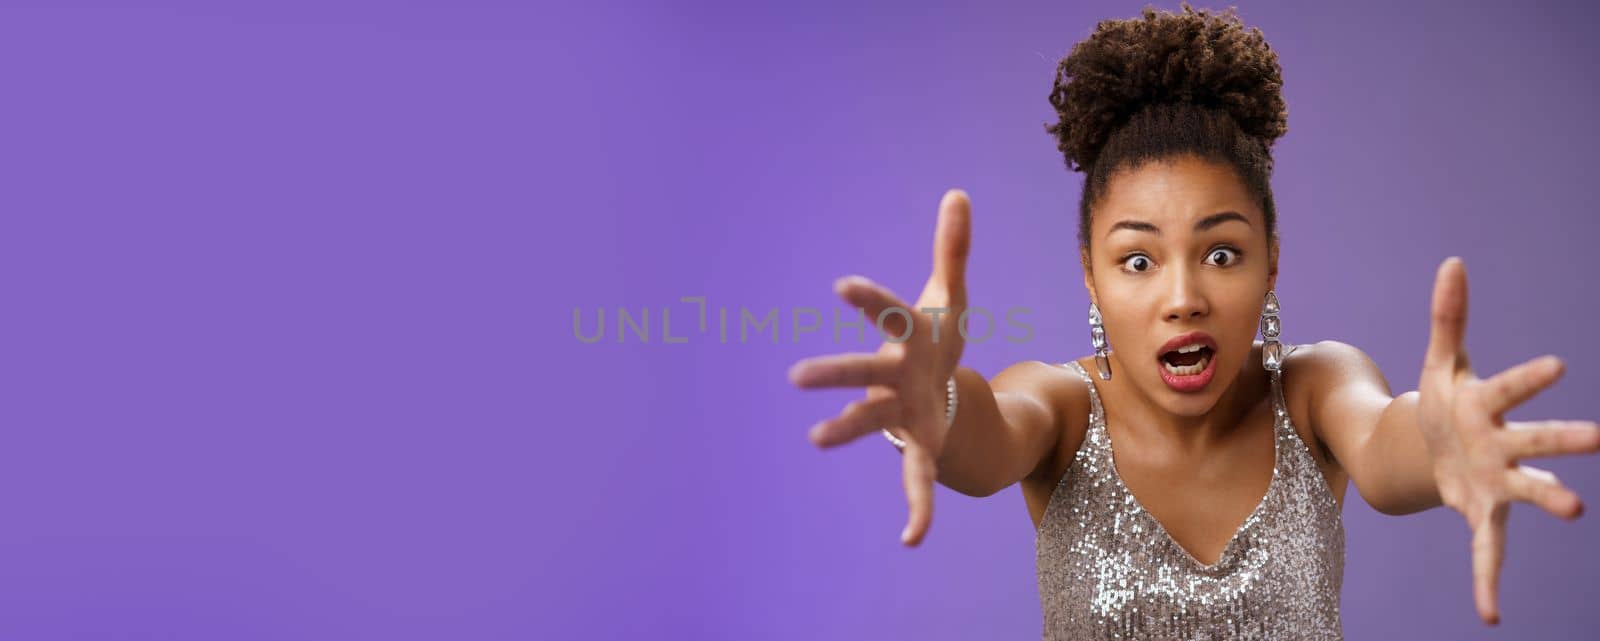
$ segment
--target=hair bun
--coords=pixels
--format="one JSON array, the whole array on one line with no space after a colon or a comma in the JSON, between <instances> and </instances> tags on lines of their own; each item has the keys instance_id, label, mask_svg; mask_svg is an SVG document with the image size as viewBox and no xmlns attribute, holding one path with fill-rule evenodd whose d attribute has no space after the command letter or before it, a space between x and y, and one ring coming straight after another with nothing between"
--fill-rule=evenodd
<instances>
[{"instance_id":1,"label":"hair bun","mask_svg":"<svg viewBox=\"0 0 1600 641\"><path fill-rule=\"evenodd\" d=\"M1055 137L1070 169L1080 171L1093 164L1110 136L1136 113L1154 104L1186 103L1223 110L1232 117L1243 133L1260 138L1268 147L1287 131L1287 111L1281 92L1282 74L1277 57L1258 28L1246 28L1231 8L1222 12L1195 10L1185 1L1181 15L1146 7L1139 18L1100 21L1091 37L1076 44L1060 62L1049 99L1060 119L1046 128Z\"/></svg>"}]
</instances>

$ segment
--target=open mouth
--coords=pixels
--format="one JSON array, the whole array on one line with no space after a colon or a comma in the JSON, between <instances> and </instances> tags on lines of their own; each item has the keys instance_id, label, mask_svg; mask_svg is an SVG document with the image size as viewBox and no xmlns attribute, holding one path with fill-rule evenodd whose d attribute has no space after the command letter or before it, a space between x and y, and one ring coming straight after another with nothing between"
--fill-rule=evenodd
<instances>
[{"instance_id":1,"label":"open mouth","mask_svg":"<svg viewBox=\"0 0 1600 641\"><path fill-rule=\"evenodd\" d=\"M1200 331L1195 331L1172 338L1162 345L1158 359L1161 364L1160 377L1173 390L1182 393L1195 393L1203 391L1215 375L1216 342L1210 335Z\"/></svg>"},{"instance_id":2,"label":"open mouth","mask_svg":"<svg viewBox=\"0 0 1600 641\"><path fill-rule=\"evenodd\" d=\"M1189 376L1198 375L1206 369L1213 355L1212 348L1202 345L1191 345L1179 349L1166 352L1160 358L1167 372L1175 376Z\"/></svg>"}]
</instances>

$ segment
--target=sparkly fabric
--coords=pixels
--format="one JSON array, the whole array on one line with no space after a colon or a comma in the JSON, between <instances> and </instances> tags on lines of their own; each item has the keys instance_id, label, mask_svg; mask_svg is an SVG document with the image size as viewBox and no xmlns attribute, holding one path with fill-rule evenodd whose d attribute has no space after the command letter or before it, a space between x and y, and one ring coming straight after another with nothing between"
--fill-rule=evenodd
<instances>
[{"instance_id":1,"label":"sparkly fabric","mask_svg":"<svg viewBox=\"0 0 1600 641\"><path fill-rule=\"evenodd\" d=\"M1266 493L1212 566L1206 566L1181 547L1127 489L1113 466L1112 445L1105 427L1104 411L1090 375L1075 361L1068 364L1089 386L1092 410L1084 442L1050 498L1036 535L1036 561L1046 640L1088 639L1255 640L1343 639L1338 609L1344 562L1344 530L1338 505L1314 459L1289 420L1278 374L1272 376L1275 423L1275 467Z\"/></svg>"}]
</instances>

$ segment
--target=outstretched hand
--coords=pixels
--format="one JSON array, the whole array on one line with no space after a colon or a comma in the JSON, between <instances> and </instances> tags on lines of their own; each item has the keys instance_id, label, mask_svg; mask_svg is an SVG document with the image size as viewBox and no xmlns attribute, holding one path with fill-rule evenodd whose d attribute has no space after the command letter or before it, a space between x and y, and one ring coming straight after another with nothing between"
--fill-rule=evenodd
<instances>
[{"instance_id":1,"label":"outstretched hand","mask_svg":"<svg viewBox=\"0 0 1600 641\"><path fill-rule=\"evenodd\" d=\"M1491 626L1500 621L1496 589L1505 545L1505 529L1510 501L1528 502L1559 518L1574 519L1584 510L1580 497L1547 471L1518 464L1520 459L1600 451L1600 428L1590 421L1505 421L1503 415L1554 383L1564 372L1563 362L1554 356L1538 357L1481 381L1471 369L1463 344L1467 312L1467 281L1463 261L1451 257L1439 267L1432 300L1432 330L1419 385L1418 421L1432 456L1433 472L1443 503L1463 514L1471 530L1475 605L1480 617Z\"/></svg>"},{"instance_id":2,"label":"outstretched hand","mask_svg":"<svg viewBox=\"0 0 1600 641\"><path fill-rule=\"evenodd\" d=\"M795 364L789 371L790 380L800 388L866 387L866 397L845 406L838 415L814 425L808 436L820 448L834 447L887 428L906 444L902 452L903 482L910 513L900 541L911 547L921 543L931 523L933 492L946 432L946 382L958 366L964 343L956 324L967 307L965 271L970 244L970 205L965 192L950 189L941 200L935 236L932 273L915 305L907 305L885 288L861 276L842 277L835 284L835 292L848 303L860 309L888 335L876 353L848 353L809 358Z\"/></svg>"}]
</instances>

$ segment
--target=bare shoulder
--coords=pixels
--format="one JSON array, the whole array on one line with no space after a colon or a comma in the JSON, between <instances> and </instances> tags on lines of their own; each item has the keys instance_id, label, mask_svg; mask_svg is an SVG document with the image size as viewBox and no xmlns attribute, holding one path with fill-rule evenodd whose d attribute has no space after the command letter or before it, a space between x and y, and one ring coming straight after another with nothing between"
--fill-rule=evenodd
<instances>
[{"instance_id":1,"label":"bare shoulder","mask_svg":"<svg viewBox=\"0 0 1600 641\"><path fill-rule=\"evenodd\" d=\"M1324 418L1336 413L1329 408L1340 398L1349 398L1349 391L1359 392L1356 396L1371 397L1372 393L1389 394L1388 384L1374 360L1358 347L1337 340L1323 340L1315 343L1297 345L1283 361L1283 391L1293 421L1302 432L1302 438L1318 444L1316 451L1320 458L1330 461L1334 458L1326 442L1329 426Z\"/></svg>"},{"instance_id":2,"label":"bare shoulder","mask_svg":"<svg viewBox=\"0 0 1600 641\"><path fill-rule=\"evenodd\" d=\"M1355 346L1337 340L1323 340L1316 343L1297 345L1285 359L1283 364L1285 393L1298 392L1316 397L1318 392L1325 392L1339 389L1351 384L1364 385L1378 385L1387 392L1388 385L1377 365L1367 353Z\"/></svg>"},{"instance_id":3,"label":"bare shoulder","mask_svg":"<svg viewBox=\"0 0 1600 641\"><path fill-rule=\"evenodd\" d=\"M1051 363L1038 360L1030 360L1016 363L1004 369L989 382L998 399L1002 394L1012 396L1021 401L1037 403L1055 419L1051 429L1055 434L1051 451L1041 459L1037 468L1023 480L1030 482L1045 481L1053 484L1064 470L1062 462L1070 462L1070 454L1075 453L1085 433L1091 408L1087 383L1070 368L1070 362Z\"/></svg>"}]
</instances>

